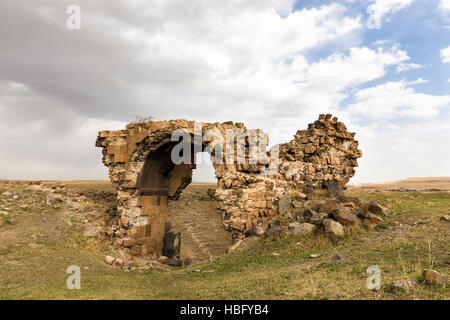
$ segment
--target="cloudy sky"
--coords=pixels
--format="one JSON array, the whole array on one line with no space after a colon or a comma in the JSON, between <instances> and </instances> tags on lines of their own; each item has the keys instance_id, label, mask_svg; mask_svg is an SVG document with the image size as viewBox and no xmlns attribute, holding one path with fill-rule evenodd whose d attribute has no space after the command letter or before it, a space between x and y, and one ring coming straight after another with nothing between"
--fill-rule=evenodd
<instances>
[{"instance_id":1,"label":"cloudy sky","mask_svg":"<svg viewBox=\"0 0 450 320\"><path fill-rule=\"evenodd\" d=\"M332 113L345 122L350 131L356 132L363 154L352 183L393 180L421 176L450 176L450 0L344 0L340 1L248 0L135 0L119 1L97 0L1 0L0 8L0 179L107 179L107 168L101 164L101 149L94 147L97 131L107 129L121 129L137 115L152 116L157 120L183 118L207 121L242 121L250 128L261 128L270 134L273 143L290 140L297 129L303 129L321 113ZM81 29L68 28L73 17L67 7L77 5L81 11ZM203 173L195 175L197 180L206 179L208 174L205 168Z\"/></svg>"}]
</instances>

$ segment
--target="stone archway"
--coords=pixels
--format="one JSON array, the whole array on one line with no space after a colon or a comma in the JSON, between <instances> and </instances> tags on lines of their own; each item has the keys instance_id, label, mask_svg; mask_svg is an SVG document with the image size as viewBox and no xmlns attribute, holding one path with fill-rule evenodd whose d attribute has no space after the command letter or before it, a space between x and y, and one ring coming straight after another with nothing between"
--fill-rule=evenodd
<instances>
[{"instance_id":1,"label":"stone archway","mask_svg":"<svg viewBox=\"0 0 450 320\"><path fill-rule=\"evenodd\" d=\"M258 224L272 221L279 216L279 200L284 196L302 199L309 188L322 188L330 184L344 186L354 174L354 169L361 154L353 133L349 133L343 123L328 114L319 116L319 119L309 125L307 130L299 130L290 142L278 145L266 151L264 147L257 161L252 163L250 154L255 151L251 148L252 136L263 133L258 130L247 130L243 124L230 122L218 123L201 123L184 120L137 122L129 123L124 131L100 131L95 145L103 148L103 162L109 169L110 178L117 191L119 220L114 235L116 244L129 249L131 254L149 257L157 257L161 255L167 215L167 198L176 197L190 181L195 163L174 164L169 156L176 143L171 138L174 132L181 130L189 135L199 150L209 150L212 156L216 156L213 146L219 142L207 138L211 129L225 137L230 130L234 131L233 144L225 147L220 155L221 162L213 161L217 182L216 195L225 224L235 235L243 235L252 233ZM240 151L243 156L243 161L237 157ZM275 171L266 171L275 164ZM267 158L272 158L273 162L266 162ZM234 145L234 140L242 142Z\"/></svg>"}]
</instances>

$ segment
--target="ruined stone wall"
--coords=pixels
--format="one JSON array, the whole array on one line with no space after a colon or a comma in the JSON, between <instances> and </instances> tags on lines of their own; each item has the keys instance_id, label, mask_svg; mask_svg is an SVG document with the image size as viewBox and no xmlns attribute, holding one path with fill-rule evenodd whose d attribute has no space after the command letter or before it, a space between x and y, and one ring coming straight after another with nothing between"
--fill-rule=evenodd
<instances>
[{"instance_id":1,"label":"ruined stone wall","mask_svg":"<svg viewBox=\"0 0 450 320\"><path fill-rule=\"evenodd\" d=\"M131 254L152 257L157 257L161 254L167 216L167 200L176 197L190 182L195 164L174 164L169 156L175 143L171 139L173 131L182 129L189 133L200 146L197 150L210 152L217 179L216 197L224 219L224 224L236 235L251 234L258 223L272 221L279 216L279 201L284 195L294 199L304 199L312 189L323 188L331 184L344 186L354 174L354 169L361 154L353 133L348 132L344 124L328 114L322 115L305 130L298 131L292 141L274 147L264 155L268 157L254 163L250 161L249 142L249 135L262 133L258 130L247 130L242 123L197 123L193 121L177 120L140 123L130 123L125 130L99 132L95 146L103 148L103 162L109 169L110 178L117 191L119 222L114 233L117 245L129 248ZM211 147L219 141L210 142L202 138L212 128L226 137L227 130L233 129L242 135L243 145L233 145L233 150L225 148L222 158L224 163L214 163L215 149ZM237 161L237 155L240 150L245 156L245 160L242 164ZM265 162L271 155L275 162ZM225 161L232 154L232 163ZM275 168L274 172L266 173L269 168ZM195 129L201 124L201 132ZM276 150L279 150L279 156L275 158Z\"/></svg>"}]
</instances>

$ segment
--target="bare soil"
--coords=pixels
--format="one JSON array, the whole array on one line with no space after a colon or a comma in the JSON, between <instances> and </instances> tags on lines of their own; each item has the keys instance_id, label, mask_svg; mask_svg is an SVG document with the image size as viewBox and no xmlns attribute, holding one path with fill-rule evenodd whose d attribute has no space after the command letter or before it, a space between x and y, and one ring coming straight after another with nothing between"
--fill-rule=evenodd
<instances>
[{"instance_id":1,"label":"bare soil","mask_svg":"<svg viewBox=\"0 0 450 320\"><path fill-rule=\"evenodd\" d=\"M207 194L207 189L215 187L215 184L201 183L191 183L182 193L178 200L169 201L168 211L169 221L172 227L170 231L181 232L181 259L194 263L206 260L212 261L216 257L223 255L231 244L231 233L227 231L222 221L222 214L216 207L216 201Z\"/></svg>"}]
</instances>

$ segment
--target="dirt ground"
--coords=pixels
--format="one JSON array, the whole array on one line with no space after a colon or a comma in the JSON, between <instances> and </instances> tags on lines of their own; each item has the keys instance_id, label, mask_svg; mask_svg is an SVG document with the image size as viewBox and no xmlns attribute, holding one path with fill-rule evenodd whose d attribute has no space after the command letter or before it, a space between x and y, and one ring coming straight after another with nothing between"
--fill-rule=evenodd
<instances>
[{"instance_id":1,"label":"dirt ground","mask_svg":"<svg viewBox=\"0 0 450 320\"><path fill-rule=\"evenodd\" d=\"M216 201L207 194L207 189L215 187L215 184L201 183L191 183L182 193L178 200L169 201L168 212L169 221L171 224L171 231L177 232L181 232L181 259L185 260L189 259L191 263L207 260L211 261L218 256L223 255L231 244L231 233L227 231L222 221L222 214L216 207Z\"/></svg>"}]
</instances>

